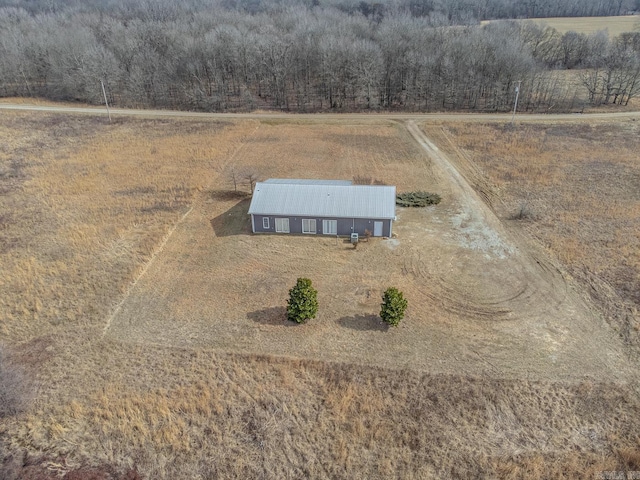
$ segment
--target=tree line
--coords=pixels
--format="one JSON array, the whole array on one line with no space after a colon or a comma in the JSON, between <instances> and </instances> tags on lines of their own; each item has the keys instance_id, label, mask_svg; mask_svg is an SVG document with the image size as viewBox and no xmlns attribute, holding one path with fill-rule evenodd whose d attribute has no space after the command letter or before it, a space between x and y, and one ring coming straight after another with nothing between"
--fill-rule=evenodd
<instances>
[{"instance_id":1,"label":"tree line","mask_svg":"<svg viewBox=\"0 0 640 480\"><path fill-rule=\"evenodd\" d=\"M0 8L7 7L21 8L31 14L70 12L75 13L97 13L109 15L128 21L133 19L169 21L190 15L198 15L204 12L223 9L252 14L271 12L298 5L309 10L316 7L333 8L348 14L360 13L365 16L379 19L388 14L407 12L413 16L439 18L451 23L471 23L483 20L562 17L613 16L632 13L640 11L640 0L187 0L179 2L170 0L0 0Z\"/></svg>"},{"instance_id":2,"label":"tree line","mask_svg":"<svg viewBox=\"0 0 640 480\"><path fill-rule=\"evenodd\" d=\"M0 53L0 96L34 96L99 104L103 102L101 81L112 105L214 111L239 111L264 108L298 111L347 111L371 109L508 111L513 103L515 86L520 84L520 109L533 111L570 110L590 104L625 104L640 91L640 31L611 39L604 33L587 35L571 32L562 35L553 29L530 22L499 21L480 26L477 19L497 14L507 18L526 7L555 13L559 5L585 15L586 4L595 12L613 13L635 5L627 0L557 0L400 0L383 4L337 0L282 1L206 0L126 2L122 0L57 3L53 1L0 0Z\"/></svg>"}]
</instances>

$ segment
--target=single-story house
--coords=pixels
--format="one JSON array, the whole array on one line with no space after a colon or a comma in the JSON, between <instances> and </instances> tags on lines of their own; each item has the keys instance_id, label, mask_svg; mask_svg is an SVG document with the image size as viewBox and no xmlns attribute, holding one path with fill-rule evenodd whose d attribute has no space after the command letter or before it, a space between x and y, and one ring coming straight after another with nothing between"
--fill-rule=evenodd
<instances>
[{"instance_id":1,"label":"single-story house","mask_svg":"<svg viewBox=\"0 0 640 480\"><path fill-rule=\"evenodd\" d=\"M355 232L364 237L367 231L378 237L390 237L392 233L392 224L395 219L396 191L395 186L368 185L353 185L351 181L335 180L279 179L270 179L256 184L249 210L253 233L283 233L333 235L348 236Z\"/></svg>"}]
</instances>

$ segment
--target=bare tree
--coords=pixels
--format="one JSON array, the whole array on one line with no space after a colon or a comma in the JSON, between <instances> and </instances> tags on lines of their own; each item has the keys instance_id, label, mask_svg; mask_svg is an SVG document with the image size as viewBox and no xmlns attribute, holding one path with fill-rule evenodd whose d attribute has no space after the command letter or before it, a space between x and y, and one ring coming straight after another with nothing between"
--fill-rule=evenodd
<instances>
[{"instance_id":1,"label":"bare tree","mask_svg":"<svg viewBox=\"0 0 640 480\"><path fill-rule=\"evenodd\" d=\"M230 178L233 184L234 188L234 192L237 192L237 186L239 178L239 175L235 168L236 167L232 167L229 174L229 178Z\"/></svg>"},{"instance_id":2,"label":"bare tree","mask_svg":"<svg viewBox=\"0 0 640 480\"><path fill-rule=\"evenodd\" d=\"M258 176L255 172L251 171L244 173L244 178L246 182L250 189L251 194L253 194L254 188L257 181L259 177Z\"/></svg>"}]
</instances>

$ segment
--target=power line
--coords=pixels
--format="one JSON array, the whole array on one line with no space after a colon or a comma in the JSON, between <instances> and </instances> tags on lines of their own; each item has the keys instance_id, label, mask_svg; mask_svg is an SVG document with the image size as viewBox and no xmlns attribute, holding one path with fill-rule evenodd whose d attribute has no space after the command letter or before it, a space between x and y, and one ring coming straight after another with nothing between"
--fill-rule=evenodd
<instances>
[{"instance_id":1,"label":"power line","mask_svg":"<svg viewBox=\"0 0 640 480\"><path fill-rule=\"evenodd\" d=\"M517 108L519 93L520 91L521 81L518 81L518 85L515 88L515 92L516 94L511 122L512 127L514 125L514 121Z\"/></svg>"},{"instance_id":2,"label":"power line","mask_svg":"<svg viewBox=\"0 0 640 480\"><path fill-rule=\"evenodd\" d=\"M101 84L104 98L107 111L109 119L110 124L111 123L111 119L109 107L106 94L105 88L103 80L101 80Z\"/></svg>"}]
</instances>

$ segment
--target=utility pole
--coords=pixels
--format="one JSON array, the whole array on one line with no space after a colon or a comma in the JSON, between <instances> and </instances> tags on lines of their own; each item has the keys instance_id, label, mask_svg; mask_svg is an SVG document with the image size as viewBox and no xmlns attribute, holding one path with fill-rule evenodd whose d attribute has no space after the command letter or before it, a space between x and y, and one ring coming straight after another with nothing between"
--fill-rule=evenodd
<instances>
[{"instance_id":1,"label":"utility pole","mask_svg":"<svg viewBox=\"0 0 640 480\"><path fill-rule=\"evenodd\" d=\"M518 84L515 88L515 92L516 94L511 122L512 127L514 125L514 121L517 108L519 94L521 83L521 81L518 81Z\"/></svg>"},{"instance_id":2,"label":"utility pole","mask_svg":"<svg viewBox=\"0 0 640 480\"><path fill-rule=\"evenodd\" d=\"M111 123L111 119L109 107L106 94L104 83L102 79L101 80L101 84L104 98L107 111L109 119L110 124Z\"/></svg>"}]
</instances>

